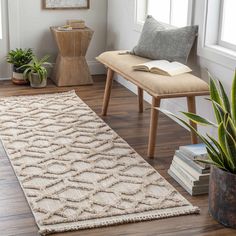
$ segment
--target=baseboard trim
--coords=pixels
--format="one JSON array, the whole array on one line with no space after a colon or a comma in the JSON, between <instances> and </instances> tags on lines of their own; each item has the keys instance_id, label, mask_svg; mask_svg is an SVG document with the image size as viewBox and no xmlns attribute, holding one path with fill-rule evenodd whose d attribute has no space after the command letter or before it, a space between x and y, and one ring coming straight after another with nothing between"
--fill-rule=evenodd
<instances>
[{"instance_id":1,"label":"baseboard trim","mask_svg":"<svg viewBox=\"0 0 236 236\"><path fill-rule=\"evenodd\" d=\"M90 60L92 61L87 61L87 62L91 75L99 75L106 74L106 70L104 66L100 63L94 60ZM56 62L52 63L53 68L54 67L56 63L54 63ZM52 71L48 73L50 73L53 71L51 70L49 71Z\"/></svg>"},{"instance_id":2,"label":"baseboard trim","mask_svg":"<svg viewBox=\"0 0 236 236\"><path fill-rule=\"evenodd\" d=\"M94 60L95 61L87 61L90 71L91 75L97 75L104 74L106 73L106 69L105 69L104 65L103 65L100 63Z\"/></svg>"},{"instance_id":3,"label":"baseboard trim","mask_svg":"<svg viewBox=\"0 0 236 236\"><path fill-rule=\"evenodd\" d=\"M106 74L106 70L104 66L100 63L96 61L89 61L87 62L88 64L91 75L99 75ZM0 78L0 81L9 80L11 80L10 76L9 78ZM51 74L51 70L50 68L49 74ZM56 63L52 63L53 67L55 64Z\"/></svg>"},{"instance_id":4,"label":"baseboard trim","mask_svg":"<svg viewBox=\"0 0 236 236\"><path fill-rule=\"evenodd\" d=\"M1 81L11 80L10 76L9 78L0 78L0 82Z\"/></svg>"}]
</instances>

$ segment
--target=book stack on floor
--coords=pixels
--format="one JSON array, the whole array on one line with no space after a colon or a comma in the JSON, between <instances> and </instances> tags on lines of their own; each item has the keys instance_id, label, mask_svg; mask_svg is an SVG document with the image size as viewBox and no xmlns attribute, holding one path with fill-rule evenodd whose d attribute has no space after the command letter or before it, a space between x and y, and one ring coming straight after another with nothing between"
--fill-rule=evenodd
<instances>
[{"instance_id":1,"label":"book stack on floor","mask_svg":"<svg viewBox=\"0 0 236 236\"><path fill-rule=\"evenodd\" d=\"M195 195L199 195L208 193L209 186L210 166L206 164L202 163L196 162L197 159L206 159L208 158L206 149L204 144L198 144L194 145L181 146L175 153L170 169L168 171L169 175L173 177L183 188L193 196Z\"/></svg>"}]
</instances>

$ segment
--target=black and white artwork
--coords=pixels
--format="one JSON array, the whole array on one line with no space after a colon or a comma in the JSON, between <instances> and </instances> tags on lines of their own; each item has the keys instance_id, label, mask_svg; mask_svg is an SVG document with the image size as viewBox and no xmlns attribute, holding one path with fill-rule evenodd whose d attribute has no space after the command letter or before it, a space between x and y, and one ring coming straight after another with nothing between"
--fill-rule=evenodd
<instances>
[{"instance_id":1,"label":"black and white artwork","mask_svg":"<svg viewBox=\"0 0 236 236\"><path fill-rule=\"evenodd\" d=\"M89 0L44 0L43 5L45 9L88 9L89 7Z\"/></svg>"}]
</instances>

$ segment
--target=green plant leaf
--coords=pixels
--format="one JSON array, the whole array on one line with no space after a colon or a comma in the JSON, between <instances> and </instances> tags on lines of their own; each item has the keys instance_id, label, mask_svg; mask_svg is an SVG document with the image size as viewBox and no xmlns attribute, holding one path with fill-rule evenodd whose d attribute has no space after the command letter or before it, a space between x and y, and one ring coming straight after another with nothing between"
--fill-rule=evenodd
<instances>
[{"instance_id":1,"label":"green plant leaf","mask_svg":"<svg viewBox=\"0 0 236 236\"><path fill-rule=\"evenodd\" d=\"M231 96L231 101L232 105L231 110L231 114L234 125L236 125L236 70L235 73L232 85Z\"/></svg>"},{"instance_id":2,"label":"green plant leaf","mask_svg":"<svg viewBox=\"0 0 236 236\"><path fill-rule=\"evenodd\" d=\"M228 155L225 140L225 131L224 126L222 121L218 128L218 136L220 145L226 156Z\"/></svg>"},{"instance_id":3,"label":"green plant leaf","mask_svg":"<svg viewBox=\"0 0 236 236\"><path fill-rule=\"evenodd\" d=\"M214 138L208 135L207 136L215 146L217 148L218 152L217 154L220 162L224 168L229 169L231 168L231 163L228 156L226 155L225 154L220 145Z\"/></svg>"},{"instance_id":4,"label":"green plant leaf","mask_svg":"<svg viewBox=\"0 0 236 236\"><path fill-rule=\"evenodd\" d=\"M219 125L218 132L219 143L224 153L228 160L228 164L229 164L231 170L234 170L236 166L235 165L232 154L231 150L232 146L231 140L232 141L230 136L226 130L224 126L223 122ZM235 144L234 147L235 149Z\"/></svg>"},{"instance_id":5,"label":"green plant leaf","mask_svg":"<svg viewBox=\"0 0 236 236\"><path fill-rule=\"evenodd\" d=\"M196 161L201 163L213 165L221 169L228 171L229 170L225 168L212 160L211 156L209 155L212 155L208 153L209 157L209 160L198 160ZM214 160L214 157L213 158Z\"/></svg>"},{"instance_id":6,"label":"green plant leaf","mask_svg":"<svg viewBox=\"0 0 236 236\"><path fill-rule=\"evenodd\" d=\"M225 117L226 112L222 106L214 101L215 100L209 99L205 99L211 101L212 103L213 108L214 108L215 116L217 119L219 125L224 119L224 115Z\"/></svg>"},{"instance_id":7,"label":"green plant leaf","mask_svg":"<svg viewBox=\"0 0 236 236\"><path fill-rule=\"evenodd\" d=\"M231 108L229 100L224 88L221 82L219 80L219 85L221 93L222 101L222 103L226 112L230 114L231 114Z\"/></svg>"},{"instance_id":8,"label":"green plant leaf","mask_svg":"<svg viewBox=\"0 0 236 236\"><path fill-rule=\"evenodd\" d=\"M210 96L212 100L219 104L221 104L221 101L220 94L217 88L215 81L209 73L210 85Z\"/></svg>"},{"instance_id":9,"label":"green plant leaf","mask_svg":"<svg viewBox=\"0 0 236 236\"><path fill-rule=\"evenodd\" d=\"M208 147L206 147L208 155L209 155L210 160L212 160L216 165L217 163L217 166L221 168L225 168L224 164L222 163L218 155L214 154Z\"/></svg>"},{"instance_id":10,"label":"green plant leaf","mask_svg":"<svg viewBox=\"0 0 236 236\"><path fill-rule=\"evenodd\" d=\"M23 74L24 79L28 80L29 78L29 73L31 70L31 68L27 68L27 70L26 68Z\"/></svg>"},{"instance_id":11,"label":"green plant leaf","mask_svg":"<svg viewBox=\"0 0 236 236\"><path fill-rule=\"evenodd\" d=\"M39 60L36 56L33 56L32 59L31 63L24 65L21 67L25 69L24 76L29 78L32 74L37 74L40 81L41 84L43 80L47 78L47 71L44 65L45 64L47 64L46 60L50 57L48 56L46 56Z\"/></svg>"},{"instance_id":12,"label":"green plant leaf","mask_svg":"<svg viewBox=\"0 0 236 236\"><path fill-rule=\"evenodd\" d=\"M229 154L230 160L232 164L232 168L235 172L236 168L236 145L235 141L231 135L226 131L225 140L226 138L226 147L227 151Z\"/></svg>"},{"instance_id":13,"label":"green plant leaf","mask_svg":"<svg viewBox=\"0 0 236 236\"><path fill-rule=\"evenodd\" d=\"M28 63L32 60L33 54L33 53L32 49L19 49L17 48L16 50L12 50L8 53L7 58L6 57L8 63L12 64L16 67L14 68L18 68Z\"/></svg>"},{"instance_id":14,"label":"green plant leaf","mask_svg":"<svg viewBox=\"0 0 236 236\"><path fill-rule=\"evenodd\" d=\"M192 121L197 124L206 125L210 125L215 127L219 127L217 125L212 122L193 113L187 112L180 112L183 114L187 117Z\"/></svg>"},{"instance_id":15,"label":"green plant leaf","mask_svg":"<svg viewBox=\"0 0 236 236\"><path fill-rule=\"evenodd\" d=\"M212 78L210 74L209 73L210 85L210 94L211 100L220 105L221 105L221 100L220 95L215 82L213 78ZM219 125L221 122L221 118L220 120L219 114L214 105L213 108L215 112L215 116L218 123Z\"/></svg>"},{"instance_id":16,"label":"green plant leaf","mask_svg":"<svg viewBox=\"0 0 236 236\"><path fill-rule=\"evenodd\" d=\"M225 129L226 127L226 129L233 138L236 142L236 127L235 127L233 122L230 116L228 115L226 115L224 119Z\"/></svg>"},{"instance_id":17,"label":"green plant leaf","mask_svg":"<svg viewBox=\"0 0 236 236\"><path fill-rule=\"evenodd\" d=\"M44 61L43 65L49 68L52 68L53 67L52 64L53 63L45 62Z\"/></svg>"}]
</instances>

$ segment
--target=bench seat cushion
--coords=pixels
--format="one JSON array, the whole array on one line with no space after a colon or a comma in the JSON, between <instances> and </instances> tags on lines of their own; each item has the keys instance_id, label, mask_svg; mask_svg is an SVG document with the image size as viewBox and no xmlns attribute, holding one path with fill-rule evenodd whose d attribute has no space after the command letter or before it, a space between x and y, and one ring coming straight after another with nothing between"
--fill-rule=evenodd
<instances>
[{"instance_id":1,"label":"bench seat cushion","mask_svg":"<svg viewBox=\"0 0 236 236\"><path fill-rule=\"evenodd\" d=\"M109 51L104 53L97 57L97 60L103 64L119 74L126 79L132 82L146 91L153 96L160 97L171 97L186 96L194 94L199 95L204 95L209 94L209 88L207 83L201 79L193 75L188 73L175 76L171 77L146 72L138 71L133 71L132 66L150 61L150 59L148 59L128 54L120 55L121 51Z\"/></svg>"}]
</instances>

